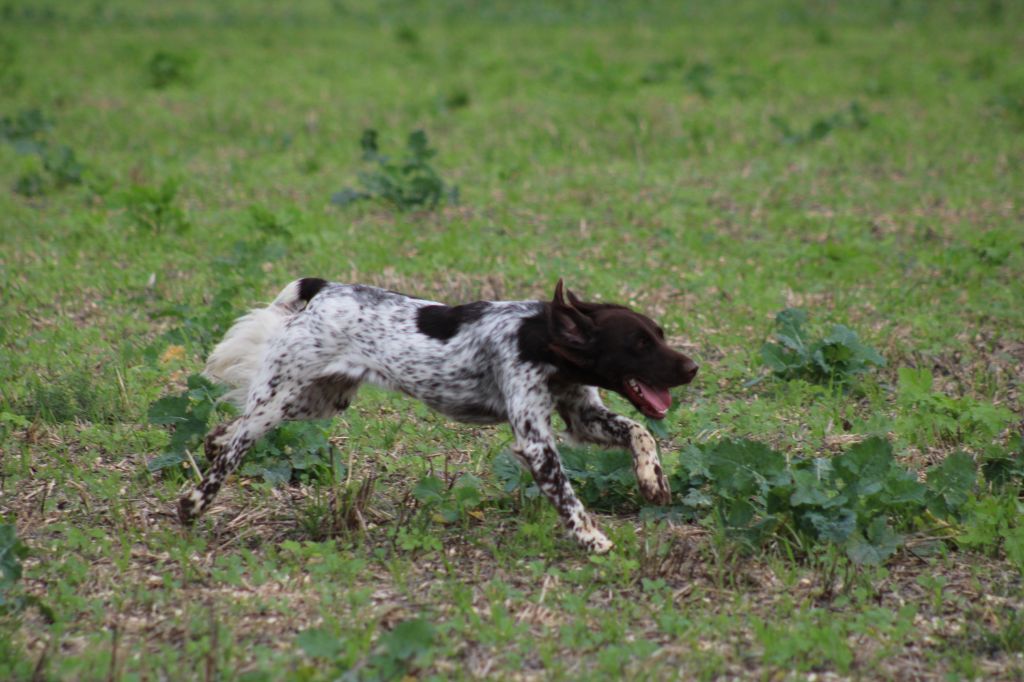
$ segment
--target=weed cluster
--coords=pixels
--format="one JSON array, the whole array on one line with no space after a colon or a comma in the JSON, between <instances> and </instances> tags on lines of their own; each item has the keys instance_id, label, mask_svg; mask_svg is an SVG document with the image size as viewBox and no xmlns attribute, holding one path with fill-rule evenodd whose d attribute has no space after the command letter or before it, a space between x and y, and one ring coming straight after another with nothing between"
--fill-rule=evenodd
<instances>
[{"instance_id":1,"label":"weed cluster","mask_svg":"<svg viewBox=\"0 0 1024 682\"><path fill-rule=\"evenodd\" d=\"M136 185L122 192L120 199L121 204L126 210L136 228L155 234L167 233L182 234L190 228L190 224L183 210L175 203L179 188L178 182L168 178L158 187Z\"/></svg>"},{"instance_id":2,"label":"weed cluster","mask_svg":"<svg viewBox=\"0 0 1024 682\"><path fill-rule=\"evenodd\" d=\"M146 79L150 87L157 89L164 89L174 85L189 85L194 81L196 57L185 52L169 50L158 50L152 54L145 64L145 71Z\"/></svg>"},{"instance_id":3,"label":"weed cluster","mask_svg":"<svg viewBox=\"0 0 1024 682\"><path fill-rule=\"evenodd\" d=\"M53 142L48 138L53 122L38 109L25 109L12 116L0 118L0 138L12 145L17 151L30 159L29 167L18 176L13 188L16 193L28 197L36 197L44 195L51 191L82 183L84 168L71 147Z\"/></svg>"},{"instance_id":4,"label":"weed cluster","mask_svg":"<svg viewBox=\"0 0 1024 682\"><path fill-rule=\"evenodd\" d=\"M471 474L441 478L430 473L418 481L412 492L416 504L414 508L405 510L395 529L392 540L395 546L407 551L418 550L442 550L441 540L431 527L433 523L450 524L469 521L472 516L479 517L478 509L484 501L484 486L482 480Z\"/></svg>"},{"instance_id":5,"label":"weed cluster","mask_svg":"<svg viewBox=\"0 0 1024 682\"><path fill-rule=\"evenodd\" d=\"M780 135L781 143L792 145L801 145L819 141L827 137L833 132L840 129L863 130L869 126L869 117L861 104L854 100L848 106L829 115L817 118L804 130L796 130L787 119L777 115L771 117L770 121Z\"/></svg>"},{"instance_id":6,"label":"weed cluster","mask_svg":"<svg viewBox=\"0 0 1024 682\"><path fill-rule=\"evenodd\" d=\"M398 623L389 631L382 633L369 655L361 660L354 658L351 647L346 647L343 638L326 626L304 630L296 638L296 644L307 655L325 663L338 673L351 672L358 663L359 677L353 679L387 680L411 677L416 670L430 666L435 654L434 645L438 635L435 627L424 618L412 618Z\"/></svg>"},{"instance_id":7,"label":"weed cluster","mask_svg":"<svg viewBox=\"0 0 1024 682\"><path fill-rule=\"evenodd\" d=\"M48 622L54 622L54 615L51 609L36 596L24 593L18 586L23 570L22 562L28 555L28 549L17 537L15 526L10 523L0 522L0 615L15 615L30 606L36 607Z\"/></svg>"},{"instance_id":8,"label":"weed cluster","mask_svg":"<svg viewBox=\"0 0 1024 682\"><path fill-rule=\"evenodd\" d=\"M833 543L843 548L853 562L863 564L882 564L903 542L897 531L913 528L926 511L944 519L957 517L975 481L975 466L967 455L954 456L929 471L927 485L919 482L914 474L895 463L890 443L875 436L832 458L787 456L760 443L746 440L726 440L700 447L692 445L680 453L680 467L673 478L685 507L709 508L708 522L750 549L761 547L770 539L787 543L796 553L807 554L817 543Z\"/></svg>"},{"instance_id":9,"label":"weed cluster","mask_svg":"<svg viewBox=\"0 0 1024 682\"><path fill-rule=\"evenodd\" d=\"M804 327L809 317L803 309L789 308L778 313L775 319L775 343L767 342L762 345L761 354L765 364L780 378L788 380L798 378L813 382L840 385L848 383L854 376L867 370L869 366L881 367L885 365L885 360L876 350L862 343L855 331L836 323L828 335L812 341Z\"/></svg>"},{"instance_id":10,"label":"weed cluster","mask_svg":"<svg viewBox=\"0 0 1024 682\"><path fill-rule=\"evenodd\" d=\"M969 396L954 398L933 390L933 376L929 370L900 367L898 371L899 382L897 400L901 412L897 429L916 445L922 446L934 443L983 445L991 442L1007 425L1014 418L1014 414L1006 408L976 400Z\"/></svg>"},{"instance_id":11,"label":"weed cluster","mask_svg":"<svg viewBox=\"0 0 1024 682\"><path fill-rule=\"evenodd\" d=\"M742 98L746 97L761 87L760 79L741 71L718 68L715 63L705 60L689 61L681 57L674 57L653 62L640 74L639 81L640 85L669 84L680 84L685 88L705 100L709 100L719 94L729 94Z\"/></svg>"},{"instance_id":12,"label":"weed cluster","mask_svg":"<svg viewBox=\"0 0 1024 682\"><path fill-rule=\"evenodd\" d=\"M259 476L272 486L300 480L333 482L345 472L339 451L328 441L329 422L286 422L256 442L246 457L241 473L248 476ZM205 436L213 421L234 415L233 406L218 400L226 390L199 375L190 375L187 380L187 390L176 396L167 396L156 401L149 407L149 420L151 424L173 427L170 440L163 452L148 463L149 471L179 471L195 464L193 454L199 452Z\"/></svg>"},{"instance_id":13,"label":"weed cluster","mask_svg":"<svg viewBox=\"0 0 1024 682\"><path fill-rule=\"evenodd\" d=\"M429 161L436 155L436 150L429 147L426 134L421 130L414 131L408 136L405 153L400 161L394 161L379 151L377 130L368 129L363 132L360 142L363 161L376 164L376 171L358 173L363 190L347 188L333 195L331 202L342 207L358 201L371 199L380 201L399 211L421 208L435 209L443 198L454 204L458 202L458 191L456 187L446 185Z\"/></svg>"},{"instance_id":14,"label":"weed cluster","mask_svg":"<svg viewBox=\"0 0 1024 682\"><path fill-rule=\"evenodd\" d=\"M150 405L148 412L148 423L173 427L171 438L163 453L148 463L149 471L156 471L189 465L191 454L199 451L207 431L211 416L230 411L230 405L216 401L227 390L213 384L200 375L190 375L187 380L187 389L179 395L161 398Z\"/></svg>"}]
</instances>

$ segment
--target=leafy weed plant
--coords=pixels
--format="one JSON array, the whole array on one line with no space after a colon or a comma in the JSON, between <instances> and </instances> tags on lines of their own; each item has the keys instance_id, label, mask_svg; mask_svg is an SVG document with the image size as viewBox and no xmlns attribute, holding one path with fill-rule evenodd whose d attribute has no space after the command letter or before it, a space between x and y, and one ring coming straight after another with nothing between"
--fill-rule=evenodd
<instances>
[{"instance_id":1,"label":"leafy weed plant","mask_svg":"<svg viewBox=\"0 0 1024 682\"><path fill-rule=\"evenodd\" d=\"M780 116L772 116L771 122L778 132L783 143L789 145L802 145L817 142L827 137L837 129L863 130L869 126L869 119L867 113L859 102L853 101L846 108L829 115L814 120L806 130L795 130L788 121Z\"/></svg>"},{"instance_id":2,"label":"leafy weed plant","mask_svg":"<svg viewBox=\"0 0 1024 682\"><path fill-rule=\"evenodd\" d=\"M171 437L163 452L148 463L148 469L152 472L185 467L190 464L190 456L199 452L213 415L223 416L231 411L230 405L216 402L225 391L200 375L188 376L186 390L179 395L160 398L149 406L148 419L150 424L171 427Z\"/></svg>"},{"instance_id":3,"label":"leafy weed plant","mask_svg":"<svg viewBox=\"0 0 1024 682\"><path fill-rule=\"evenodd\" d=\"M145 65L145 74L149 86L156 89L164 89L174 85L189 85L194 81L195 71L195 56L184 52L168 50L158 50L150 56Z\"/></svg>"},{"instance_id":4,"label":"leafy weed plant","mask_svg":"<svg viewBox=\"0 0 1024 682\"><path fill-rule=\"evenodd\" d=\"M36 596L24 593L19 584L23 571L22 561L28 556L28 548L18 539L14 524L3 522L0 526L0 615L9 615L16 614L31 606L36 607L47 621L52 623L54 619L53 611Z\"/></svg>"},{"instance_id":5,"label":"leafy weed plant","mask_svg":"<svg viewBox=\"0 0 1024 682\"><path fill-rule=\"evenodd\" d=\"M955 457L930 470L927 484L920 483L915 475L897 464L889 442L876 436L851 447L848 451L833 458L787 456L758 442L746 440L725 440L703 446L692 445L680 453L680 466L673 476L673 488L686 514L695 509L711 509L704 518L749 549L759 548L772 540L787 543L799 553L807 553L815 544L832 543L842 548L853 562L860 564L881 564L894 553L904 541L900 531L915 529L918 520L928 509L944 517L954 518L960 513L975 482L975 465L969 457Z\"/></svg>"},{"instance_id":6,"label":"leafy weed plant","mask_svg":"<svg viewBox=\"0 0 1024 682\"><path fill-rule=\"evenodd\" d=\"M775 342L766 342L762 345L761 354L764 362L777 377L788 380L798 378L813 382L837 385L845 384L871 366L880 367L885 366L885 360L877 351L861 342L856 332L841 324L834 325L828 335L816 340L811 339L805 327L808 317L804 310L797 308L789 308L777 313L775 320Z\"/></svg>"},{"instance_id":7,"label":"leafy weed plant","mask_svg":"<svg viewBox=\"0 0 1024 682\"><path fill-rule=\"evenodd\" d=\"M435 209L444 198L451 203L457 203L458 188L446 185L430 162L437 152L429 147L426 133L421 130L414 131L408 136L405 153L401 160L395 161L380 152L378 144L378 134L376 130L368 129L363 132L360 142L364 162L376 164L376 171L366 171L358 173L363 190L346 188L332 196L332 203L341 206L364 200L378 200L399 211L403 211L420 208Z\"/></svg>"},{"instance_id":8,"label":"leafy weed plant","mask_svg":"<svg viewBox=\"0 0 1024 682\"><path fill-rule=\"evenodd\" d=\"M38 108L22 109L16 114L0 117L0 138L14 146L16 150L22 153L36 152L42 145L53 125L53 121Z\"/></svg>"},{"instance_id":9,"label":"leafy weed plant","mask_svg":"<svg viewBox=\"0 0 1024 682\"><path fill-rule=\"evenodd\" d=\"M0 120L0 137L12 145L18 153L37 157L38 166L26 170L19 175L13 188L16 193L28 197L42 196L53 190L60 190L68 186L82 184L84 168L73 149L65 145L53 143L48 137L54 123L40 109L24 109L13 116L7 116Z\"/></svg>"},{"instance_id":10,"label":"leafy weed plant","mask_svg":"<svg viewBox=\"0 0 1024 682\"><path fill-rule=\"evenodd\" d=\"M256 442L247 456L241 470L242 475L258 476L271 485L279 485L295 480L333 482L344 469L339 452L328 440L329 421L285 422ZM150 472L190 468L214 419L233 415L234 407L218 400L225 390L200 375L190 375L187 380L187 390L176 396L167 396L156 401L149 407L149 420L151 424L173 427L170 441L162 453L148 463Z\"/></svg>"},{"instance_id":11,"label":"leafy weed plant","mask_svg":"<svg viewBox=\"0 0 1024 682\"><path fill-rule=\"evenodd\" d=\"M479 515L478 509L483 502L483 482L473 474L464 474L445 483L441 478L433 475L424 476L418 481L411 494L418 503L416 513L406 516L407 522L402 522L397 525L394 537L395 544L404 550L439 550L443 547L436 532L431 527L432 523L449 524L469 521L470 517Z\"/></svg>"},{"instance_id":12,"label":"leafy weed plant","mask_svg":"<svg viewBox=\"0 0 1024 682\"><path fill-rule=\"evenodd\" d=\"M137 185L123 192L121 198L121 202L134 224L138 229L157 234L169 232L176 234L184 233L191 227L185 213L176 203L179 186L175 180L167 179L158 187Z\"/></svg>"},{"instance_id":13,"label":"leafy weed plant","mask_svg":"<svg viewBox=\"0 0 1024 682\"><path fill-rule=\"evenodd\" d=\"M976 400L968 396L954 398L933 390L934 377L928 369L902 367L897 370L899 378L897 404L900 410L898 428L914 445L923 446L934 443L988 445L1014 418L1014 414L1006 408Z\"/></svg>"}]
</instances>

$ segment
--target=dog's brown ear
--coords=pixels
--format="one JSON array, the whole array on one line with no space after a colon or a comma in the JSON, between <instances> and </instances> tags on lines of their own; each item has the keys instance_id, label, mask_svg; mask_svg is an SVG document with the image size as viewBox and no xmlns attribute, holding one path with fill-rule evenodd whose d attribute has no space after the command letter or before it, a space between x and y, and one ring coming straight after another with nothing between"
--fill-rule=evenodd
<instances>
[{"instance_id":1,"label":"dog's brown ear","mask_svg":"<svg viewBox=\"0 0 1024 682\"><path fill-rule=\"evenodd\" d=\"M569 303L571 305L575 308L582 310L580 307L584 305L582 300L577 297L575 293L571 290L566 289L566 293L568 297Z\"/></svg>"},{"instance_id":2,"label":"dog's brown ear","mask_svg":"<svg viewBox=\"0 0 1024 682\"><path fill-rule=\"evenodd\" d=\"M553 299L553 303L577 309L579 312L583 312L580 308L581 305L585 305L576 295L574 292L564 287L563 280L561 277L557 282ZM568 301L565 300L567 296Z\"/></svg>"},{"instance_id":3,"label":"dog's brown ear","mask_svg":"<svg viewBox=\"0 0 1024 682\"><path fill-rule=\"evenodd\" d=\"M557 281L552 302L555 305L566 305L564 298L563 291L563 279L561 278Z\"/></svg>"},{"instance_id":4,"label":"dog's brown ear","mask_svg":"<svg viewBox=\"0 0 1024 682\"><path fill-rule=\"evenodd\" d=\"M549 312L549 321L550 347L552 351L557 353L575 364L581 364L580 359L577 352L587 346L594 330L594 325L593 321L573 306L571 302L567 303L564 296L563 280L559 278ZM570 292L570 301L574 298Z\"/></svg>"}]
</instances>

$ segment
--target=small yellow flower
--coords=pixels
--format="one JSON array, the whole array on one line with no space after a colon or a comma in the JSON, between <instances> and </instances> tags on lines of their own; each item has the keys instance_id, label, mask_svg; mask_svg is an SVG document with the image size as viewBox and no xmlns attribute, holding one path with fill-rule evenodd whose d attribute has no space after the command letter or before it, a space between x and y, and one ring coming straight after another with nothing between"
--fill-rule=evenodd
<instances>
[{"instance_id":1,"label":"small yellow flower","mask_svg":"<svg viewBox=\"0 0 1024 682\"><path fill-rule=\"evenodd\" d=\"M185 348L180 345L169 345L160 357L159 360L161 364L165 365L175 361L181 360L185 358Z\"/></svg>"}]
</instances>

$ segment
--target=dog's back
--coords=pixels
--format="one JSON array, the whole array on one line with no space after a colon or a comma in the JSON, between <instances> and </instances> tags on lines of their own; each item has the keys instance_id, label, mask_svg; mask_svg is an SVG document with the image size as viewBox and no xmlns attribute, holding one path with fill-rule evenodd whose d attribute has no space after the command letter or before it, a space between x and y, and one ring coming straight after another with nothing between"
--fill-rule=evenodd
<instances>
[{"instance_id":1,"label":"dog's back","mask_svg":"<svg viewBox=\"0 0 1024 682\"><path fill-rule=\"evenodd\" d=\"M513 364L519 347L516 338L523 319L543 313L543 304L537 301L499 302L482 301L458 306L450 306L370 286L332 283L307 278L287 284L270 306L252 311L238 319L208 358L205 373L209 378L232 387L226 398L241 406L261 371L267 371L267 352L283 357L302 357L304 375L315 377L342 377L357 383L368 382L415 397L432 408L461 421L480 423L502 422L507 417L500 380Z\"/></svg>"}]
</instances>

